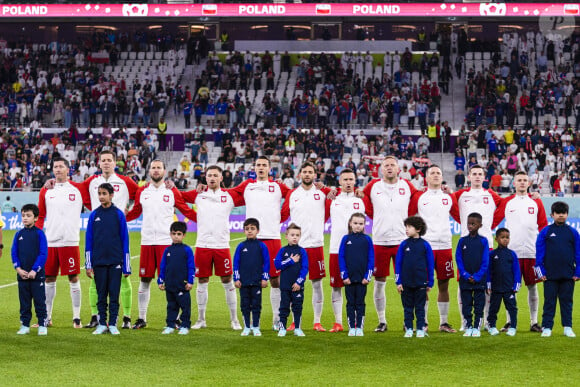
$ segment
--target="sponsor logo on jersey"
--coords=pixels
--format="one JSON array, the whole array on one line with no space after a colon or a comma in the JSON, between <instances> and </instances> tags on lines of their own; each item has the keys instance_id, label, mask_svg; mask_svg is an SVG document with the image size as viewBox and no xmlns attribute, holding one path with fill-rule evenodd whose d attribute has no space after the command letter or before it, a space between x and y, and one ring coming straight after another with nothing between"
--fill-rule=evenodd
<instances>
[{"instance_id":1,"label":"sponsor logo on jersey","mask_svg":"<svg viewBox=\"0 0 580 387\"><path fill-rule=\"evenodd\" d=\"M353 242L349 241L348 240L347 245L351 245L352 243Z\"/></svg>"},{"instance_id":2,"label":"sponsor logo on jersey","mask_svg":"<svg viewBox=\"0 0 580 387\"><path fill-rule=\"evenodd\" d=\"M164 195L163 197L163 201L165 202L169 202L169 195Z\"/></svg>"},{"instance_id":3,"label":"sponsor logo on jersey","mask_svg":"<svg viewBox=\"0 0 580 387\"><path fill-rule=\"evenodd\" d=\"M550 234L550 237L555 237L556 235L557 234L554 233Z\"/></svg>"},{"instance_id":4,"label":"sponsor logo on jersey","mask_svg":"<svg viewBox=\"0 0 580 387\"><path fill-rule=\"evenodd\" d=\"M530 214L534 214L535 212L535 208L533 207L528 207L528 213Z\"/></svg>"},{"instance_id":5,"label":"sponsor logo on jersey","mask_svg":"<svg viewBox=\"0 0 580 387\"><path fill-rule=\"evenodd\" d=\"M245 248L241 251L246 252L248 251L247 248Z\"/></svg>"},{"instance_id":6,"label":"sponsor logo on jersey","mask_svg":"<svg viewBox=\"0 0 580 387\"><path fill-rule=\"evenodd\" d=\"M100 221L101 221L100 217L97 217L95 220L95 222Z\"/></svg>"},{"instance_id":7,"label":"sponsor logo on jersey","mask_svg":"<svg viewBox=\"0 0 580 387\"><path fill-rule=\"evenodd\" d=\"M76 195L74 194L69 194L69 201L75 201Z\"/></svg>"},{"instance_id":8,"label":"sponsor logo on jersey","mask_svg":"<svg viewBox=\"0 0 580 387\"><path fill-rule=\"evenodd\" d=\"M21 235L19 239L19 240L23 240L24 239Z\"/></svg>"}]
</instances>

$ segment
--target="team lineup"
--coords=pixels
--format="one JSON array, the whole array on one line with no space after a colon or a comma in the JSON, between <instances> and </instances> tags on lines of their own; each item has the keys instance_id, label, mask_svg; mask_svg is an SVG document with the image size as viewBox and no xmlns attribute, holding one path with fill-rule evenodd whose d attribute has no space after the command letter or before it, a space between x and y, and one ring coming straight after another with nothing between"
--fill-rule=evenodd
<instances>
[{"instance_id":1,"label":"team lineup","mask_svg":"<svg viewBox=\"0 0 580 387\"><path fill-rule=\"evenodd\" d=\"M341 170L337 189L316 184L315 166L307 162L299 168L300 185L295 190L269 178L270 161L262 156L255 161L256 176L231 189L221 189L222 168L208 166L205 184L190 192L180 192L166 179L163 161L150 162L150 182L141 188L130 179L114 172L116 154L106 150L98 156L102 173L77 184L68 179L69 165L65 159L53 160L54 179L41 190L38 206L28 204L21 209L24 228L15 235L11 256L17 273L21 310L20 334L29 334L33 303L38 319L38 335L46 335L51 324L58 275L69 277L73 327L81 329L81 275L79 219L83 206L92 211L87 226L85 249L85 270L91 280L89 296L92 319L86 327L95 329L92 334L120 334L116 320L122 321L122 328L146 328L151 284L157 273L157 286L167 294L167 319L163 334L205 328L209 278L214 274L222 280L232 330L241 330L241 336L260 336L261 290L270 284L270 302L273 316L272 327L281 337L292 331L297 336L304 336L302 316L306 279L312 283L313 331L326 332L321 323L324 302L323 279L327 274L324 256L324 223L331 219L329 273L334 324L329 332L348 331L349 336L364 336L365 298L373 276L373 300L379 322L373 332L387 331L385 284L393 266L394 277L404 310L404 337L426 337L429 327L427 317L430 289L437 284L437 308L440 316L439 332L457 333L449 321L449 282L455 275L449 217L461 223L461 236L456 251L459 308L464 336L479 337L484 327L492 335L498 335L497 314L503 300L509 319L501 330L514 337L517 327L517 307L514 294L519 291L522 277L527 288L531 330L547 338L552 332L558 299L565 336L576 337L572 329L572 300L575 282L580 278L580 234L566 223L568 208L564 202L555 202L550 211L555 223L549 225L540 197L528 195L529 179L525 172L515 173L515 194L505 198L483 188L484 170L475 164L469 172L470 187L453 193L443 183L442 171L437 165L425 169L426 190L420 191L400 176L397 158L388 155L381 163L382 178L371 181L364 189L356 189L356 174L350 169ZM127 221L142 217L137 320L131 324L132 292ZM229 216L234 207L246 205L245 240L237 246L232 260L230 253ZM198 222L195 252L182 242L188 228L184 222L173 222L176 207L188 220ZM192 325L190 291L196 286L198 317ZM539 300L537 282L544 281L543 321L538 321ZM287 246L281 244L280 223L291 220L286 232ZM364 233L366 216L373 219L372 238ZM346 298L347 328L343 327L343 286ZM505 218L505 228L497 229L495 250L492 230ZM238 287L243 324L238 319ZM195 203L195 211L186 204Z\"/></svg>"}]
</instances>

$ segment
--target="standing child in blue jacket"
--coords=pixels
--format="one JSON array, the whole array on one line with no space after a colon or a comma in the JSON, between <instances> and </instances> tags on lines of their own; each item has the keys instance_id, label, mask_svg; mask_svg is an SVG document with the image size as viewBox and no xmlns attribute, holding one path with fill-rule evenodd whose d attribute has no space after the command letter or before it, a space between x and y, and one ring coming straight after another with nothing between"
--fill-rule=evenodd
<instances>
[{"instance_id":1,"label":"standing child in blue jacket","mask_svg":"<svg viewBox=\"0 0 580 387\"><path fill-rule=\"evenodd\" d=\"M90 214L87 225L86 238L86 273L89 278L94 278L98 295L97 307L99 314L99 324L93 334L100 335L108 331L115 336L120 334L116 325L118 316L121 279L123 275L127 277L131 274L130 264L129 239L127 224L123 212L112 203L114 192L113 186L108 183L103 183L98 188L98 197L101 205ZM109 312L108 325L107 324L107 308Z\"/></svg>"},{"instance_id":2,"label":"standing child in blue jacket","mask_svg":"<svg viewBox=\"0 0 580 387\"><path fill-rule=\"evenodd\" d=\"M554 202L551 207L551 213L554 223L545 228L539 233L536 243L536 274L544 283L544 301L542 321L542 337L550 337L553 329L557 298L560 302L561 318L565 337L575 337L572 327L573 298L575 282L580 279L580 235L576 229L566 224L569 208L565 202Z\"/></svg>"},{"instance_id":3,"label":"standing child in blue jacket","mask_svg":"<svg viewBox=\"0 0 580 387\"><path fill-rule=\"evenodd\" d=\"M260 319L262 303L262 288L266 288L269 280L270 259L268 250L266 245L257 239L259 231L259 221L254 218L247 218L243 224L245 234L247 239L238 245L234 257L233 265L235 286L240 289L240 305L244 320L245 326L240 336L247 336L252 332L254 336L261 336L260 325Z\"/></svg>"},{"instance_id":4,"label":"standing child in blue jacket","mask_svg":"<svg viewBox=\"0 0 580 387\"><path fill-rule=\"evenodd\" d=\"M14 267L17 273L18 287L20 306L20 315L21 327L16 334L23 335L30 333L30 323L32 316L32 302L34 302L35 311L38 319L38 335L47 335L47 311L45 303L45 277L44 268L48 253L47 240L43 231L34 226L39 214L39 208L33 204L25 204L21 211L24 228L16 233L13 240L11 255Z\"/></svg>"},{"instance_id":5,"label":"standing child in blue jacket","mask_svg":"<svg viewBox=\"0 0 580 387\"><path fill-rule=\"evenodd\" d=\"M295 325L294 336L304 337L305 335L300 327L304 296L304 284L308 270L308 257L305 249L298 245L301 235L301 228L292 222L288 227L286 233L288 244L279 251L275 259L274 263L277 270L281 270L280 277L280 286L281 298L279 312L280 324L278 334L279 337L284 337L286 334L287 321L291 307L292 309Z\"/></svg>"},{"instance_id":6,"label":"standing child in blue jacket","mask_svg":"<svg viewBox=\"0 0 580 387\"><path fill-rule=\"evenodd\" d=\"M425 306L427 299L427 294L434 285L434 256L431 245L421 237L426 233L427 227L425 222L421 217L411 216L404 221L408 238L399 245L395 261L395 281L400 294L404 310L405 337L410 339L413 335L413 317L416 316L416 338L424 338L426 334L425 329Z\"/></svg>"},{"instance_id":7,"label":"standing child in blue jacket","mask_svg":"<svg viewBox=\"0 0 580 387\"><path fill-rule=\"evenodd\" d=\"M374 249L372 240L368 235L364 234L365 220L365 215L361 213L355 213L351 215L348 223L349 233L343 237L339 249L339 253L338 257L341 277L345 286L345 292L347 300L347 314L349 326L348 336L364 336L363 329L366 304L365 299L367 291L367 285L371 282L374 266Z\"/></svg>"},{"instance_id":8,"label":"standing child in blue jacket","mask_svg":"<svg viewBox=\"0 0 580 387\"><path fill-rule=\"evenodd\" d=\"M170 227L170 234L173 244L165 249L161 260L158 281L159 289L166 292L167 307L166 326L161 334L170 334L174 332L176 324L180 321L179 330L178 334L183 335L187 335L191 326L191 300L190 291L194 284L196 270L193 251L190 247L182 243L187 231L187 225L183 222L173 222ZM181 309L180 319L177 318Z\"/></svg>"},{"instance_id":9,"label":"standing child in blue jacket","mask_svg":"<svg viewBox=\"0 0 580 387\"><path fill-rule=\"evenodd\" d=\"M499 228L496 232L496 240L499 247L490 253L488 277L487 282L487 291L490 296L490 305L488 317L489 334L494 336L499 334L499 330L496 328L497 316L502 300L510 317L510 326L507 331L507 336L514 336L516 333L518 308L517 310L516 294L519 290L521 285L521 273L518 258L515 252L509 249L508 245L510 241L510 233L508 229L504 228Z\"/></svg>"}]
</instances>

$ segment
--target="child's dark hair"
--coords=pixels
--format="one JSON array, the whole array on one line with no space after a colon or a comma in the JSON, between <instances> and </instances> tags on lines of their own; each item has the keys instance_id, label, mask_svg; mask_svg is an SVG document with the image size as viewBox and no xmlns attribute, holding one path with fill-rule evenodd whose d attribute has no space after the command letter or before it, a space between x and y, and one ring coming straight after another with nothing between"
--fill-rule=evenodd
<instances>
[{"instance_id":1,"label":"child's dark hair","mask_svg":"<svg viewBox=\"0 0 580 387\"><path fill-rule=\"evenodd\" d=\"M102 189L106 190L109 194L114 194L114 190L113 186L109 183L103 183L99 185L98 189Z\"/></svg>"},{"instance_id":2,"label":"child's dark hair","mask_svg":"<svg viewBox=\"0 0 580 387\"><path fill-rule=\"evenodd\" d=\"M349 219L348 224L348 232L351 233L353 232L351 226L351 221L355 218L362 218L364 222L366 219L366 218L364 214L360 212L356 212L358 213L353 213Z\"/></svg>"},{"instance_id":3,"label":"child's dark hair","mask_svg":"<svg viewBox=\"0 0 580 387\"><path fill-rule=\"evenodd\" d=\"M510 233L510 232L507 228L501 227L503 228L498 228L496 231L496 237L498 237L503 233L511 234Z\"/></svg>"},{"instance_id":4,"label":"child's dark hair","mask_svg":"<svg viewBox=\"0 0 580 387\"><path fill-rule=\"evenodd\" d=\"M404 225L407 226L411 226L415 228L418 232L420 236L426 235L425 234L427 230L427 226L423 218L419 216L411 216L404 220Z\"/></svg>"},{"instance_id":5,"label":"child's dark hair","mask_svg":"<svg viewBox=\"0 0 580 387\"><path fill-rule=\"evenodd\" d=\"M39 209L37 205L35 204L25 204L21 209L21 213L28 212L32 212L35 218L37 218L39 215Z\"/></svg>"},{"instance_id":6,"label":"child's dark hair","mask_svg":"<svg viewBox=\"0 0 580 387\"><path fill-rule=\"evenodd\" d=\"M567 203L560 201L553 203L551 207L551 213L554 214L568 214L569 212L569 206Z\"/></svg>"},{"instance_id":7,"label":"child's dark hair","mask_svg":"<svg viewBox=\"0 0 580 387\"><path fill-rule=\"evenodd\" d=\"M256 218L247 218L244 222L243 224L244 230L246 226L250 226L251 225L255 226L258 230L260 229L259 222Z\"/></svg>"},{"instance_id":8,"label":"child's dark hair","mask_svg":"<svg viewBox=\"0 0 580 387\"><path fill-rule=\"evenodd\" d=\"M473 212L468 215L468 218L473 218L478 219L481 223L482 221L482 216L481 214L476 212Z\"/></svg>"},{"instance_id":9,"label":"child's dark hair","mask_svg":"<svg viewBox=\"0 0 580 387\"><path fill-rule=\"evenodd\" d=\"M301 231L301 227L294 223L290 223L292 224L289 224L286 231L288 232L288 231L293 229Z\"/></svg>"},{"instance_id":10,"label":"child's dark hair","mask_svg":"<svg viewBox=\"0 0 580 387\"><path fill-rule=\"evenodd\" d=\"M187 226L185 222L180 221L176 221L171 224L170 229L171 232L181 232L184 234L186 234L187 230Z\"/></svg>"}]
</instances>

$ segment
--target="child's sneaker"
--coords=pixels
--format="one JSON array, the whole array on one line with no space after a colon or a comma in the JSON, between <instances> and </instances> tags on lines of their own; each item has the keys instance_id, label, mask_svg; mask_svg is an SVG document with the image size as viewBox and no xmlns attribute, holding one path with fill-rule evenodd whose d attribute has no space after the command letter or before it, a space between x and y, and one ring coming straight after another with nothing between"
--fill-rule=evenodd
<instances>
[{"instance_id":1,"label":"child's sneaker","mask_svg":"<svg viewBox=\"0 0 580 387\"><path fill-rule=\"evenodd\" d=\"M473 328L472 331L471 337L481 337L481 333L479 329L477 329Z\"/></svg>"},{"instance_id":2,"label":"child's sneaker","mask_svg":"<svg viewBox=\"0 0 580 387\"><path fill-rule=\"evenodd\" d=\"M106 325L98 325L94 332L92 333L95 335L99 335L103 334L107 332L108 328Z\"/></svg>"},{"instance_id":3,"label":"child's sneaker","mask_svg":"<svg viewBox=\"0 0 580 387\"><path fill-rule=\"evenodd\" d=\"M426 335L424 330L417 330L416 333L416 337L419 338L424 338L425 336Z\"/></svg>"},{"instance_id":4,"label":"child's sneaker","mask_svg":"<svg viewBox=\"0 0 580 387\"><path fill-rule=\"evenodd\" d=\"M564 327L564 335L567 337L571 338L575 338L576 336L571 327Z\"/></svg>"},{"instance_id":5,"label":"child's sneaker","mask_svg":"<svg viewBox=\"0 0 580 387\"><path fill-rule=\"evenodd\" d=\"M516 328L510 327L506 333L507 336L512 336L512 337L516 335Z\"/></svg>"},{"instance_id":6,"label":"child's sneaker","mask_svg":"<svg viewBox=\"0 0 580 387\"><path fill-rule=\"evenodd\" d=\"M549 328L543 328L541 335L541 337L550 337L552 333L552 330Z\"/></svg>"},{"instance_id":7,"label":"child's sneaker","mask_svg":"<svg viewBox=\"0 0 580 387\"><path fill-rule=\"evenodd\" d=\"M38 331L38 335L41 336L46 336L48 331L47 328L48 327L40 326L39 325Z\"/></svg>"},{"instance_id":8,"label":"child's sneaker","mask_svg":"<svg viewBox=\"0 0 580 387\"><path fill-rule=\"evenodd\" d=\"M348 332L348 336L352 336L350 337L356 336L356 329L354 328L350 328Z\"/></svg>"},{"instance_id":9,"label":"child's sneaker","mask_svg":"<svg viewBox=\"0 0 580 387\"><path fill-rule=\"evenodd\" d=\"M120 331L118 330L117 326L109 326L109 332L113 335L120 335Z\"/></svg>"},{"instance_id":10,"label":"child's sneaker","mask_svg":"<svg viewBox=\"0 0 580 387\"><path fill-rule=\"evenodd\" d=\"M181 327L178 332L178 335L185 335L189 334L189 329L184 327Z\"/></svg>"},{"instance_id":11,"label":"child's sneaker","mask_svg":"<svg viewBox=\"0 0 580 387\"><path fill-rule=\"evenodd\" d=\"M19 330L17 331L17 335L25 335L30 333L30 328L25 326L21 326Z\"/></svg>"},{"instance_id":12,"label":"child's sneaker","mask_svg":"<svg viewBox=\"0 0 580 387\"><path fill-rule=\"evenodd\" d=\"M279 327L278 333L278 337L285 337L286 335L287 330L282 327Z\"/></svg>"},{"instance_id":13,"label":"child's sneaker","mask_svg":"<svg viewBox=\"0 0 580 387\"><path fill-rule=\"evenodd\" d=\"M406 338L410 338L413 337L413 329L410 328L406 330L405 333L404 337Z\"/></svg>"},{"instance_id":14,"label":"child's sneaker","mask_svg":"<svg viewBox=\"0 0 580 387\"><path fill-rule=\"evenodd\" d=\"M355 336L364 336L364 333L362 328L356 328L355 332Z\"/></svg>"},{"instance_id":15,"label":"child's sneaker","mask_svg":"<svg viewBox=\"0 0 580 387\"><path fill-rule=\"evenodd\" d=\"M295 328L294 333L294 335L300 337L304 337L306 336L302 330L303 329L297 328Z\"/></svg>"},{"instance_id":16,"label":"child's sneaker","mask_svg":"<svg viewBox=\"0 0 580 387\"><path fill-rule=\"evenodd\" d=\"M252 328L253 336L258 336L256 337L262 336L262 334L259 327L254 327Z\"/></svg>"},{"instance_id":17,"label":"child's sneaker","mask_svg":"<svg viewBox=\"0 0 580 387\"><path fill-rule=\"evenodd\" d=\"M463 336L466 337L471 337L473 333L474 329L472 328L465 328L465 330Z\"/></svg>"},{"instance_id":18,"label":"child's sneaker","mask_svg":"<svg viewBox=\"0 0 580 387\"><path fill-rule=\"evenodd\" d=\"M492 336L500 335L498 334L500 333L499 330L495 327L491 327L490 329L489 327L488 333Z\"/></svg>"},{"instance_id":19,"label":"child's sneaker","mask_svg":"<svg viewBox=\"0 0 580 387\"><path fill-rule=\"evenodd\" d=\"M243 336L249 336L250 332L251 334L251 329L248 327L244 327L244 328L241 333L240 335Z\"/></svg>"},{"instance_id":20,"label":"child's sneaker","mask_svg":"<svg viewBox=\"0 0 580 387\"><path fill-rule=\"evenodd\" d=\"M162 330L162 334L166 335L171 334L175 331L175 329L171 327L165 327L163 331Z\"/></svg>"}]
</instances>

